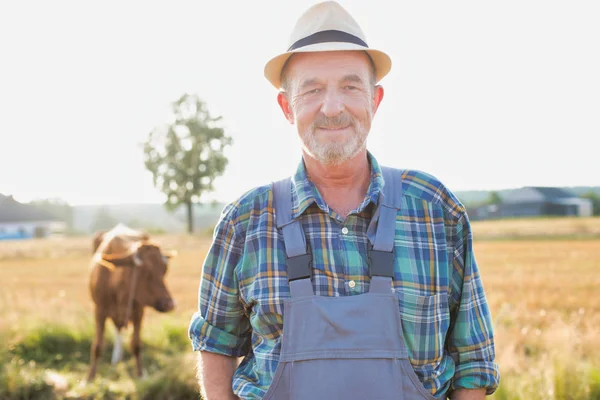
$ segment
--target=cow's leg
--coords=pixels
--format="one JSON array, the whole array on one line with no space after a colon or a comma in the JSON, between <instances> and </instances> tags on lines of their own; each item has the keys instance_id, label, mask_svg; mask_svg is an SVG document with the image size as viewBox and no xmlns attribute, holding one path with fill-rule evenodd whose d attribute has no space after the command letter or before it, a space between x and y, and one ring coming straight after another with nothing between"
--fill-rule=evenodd
<instances>
[{"instance_id":1,"label":"cow's leg","mask_svg":"<svg viewBox=\"0 0 600 400\"><path fill-rule=\"evenodd\" d=\"M95 376L96 372L96 367L98 359L101 355L103 347L106 316L104 313L99 310L99 307L95 307L95 337L93 343L91 347L90 358L90 368L88 376L88 381L92 381Z\"/></svg>"},{"instance_id":2,"label":"cow's leg","mask_svg":"<svg viewBox=\"0 0 600 400\"><path fill-rule=\"evenodd\" d=\"M133 331L131 342L131 351L135 357L136 363L136 373L138 377L142 376L141 348L141 326L144 312L143 307L133 307L132 313Z\"/></svg>"},{"instance_id":3,"label":"cow's leg","mask_svg":"<svg viewBox=\"0 0 600 400\"><path fill-rule=\"evenodd\" d=\"M111 362L113 366L114 365L118 363L118 362L122 360L123 349L122 340L123 342L121 331L121 329L117 327L115 329L114 345Z\"/></svg>"}]
</instances>

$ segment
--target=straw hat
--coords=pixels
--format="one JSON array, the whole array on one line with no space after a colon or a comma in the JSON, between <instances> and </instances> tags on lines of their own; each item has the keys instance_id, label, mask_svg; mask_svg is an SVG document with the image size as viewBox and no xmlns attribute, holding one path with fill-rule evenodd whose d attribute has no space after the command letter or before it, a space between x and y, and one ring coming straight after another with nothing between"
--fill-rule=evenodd
<instances>
[{"instance_id":1,"label":"straw hat","mask_svg":"<svg viewBox=\"0 0 600 400\"><path fill-rule=\"evenodd\" d=\"M380 81L391 70L391 60L389 56L381 51L369 48L367 44L365 35L356 21L341 5L334 1L325 1L311 7L301 15L296 24L289 39L289 46L286 52L280 54L269 60L265 66L264 75L275 88L280 89L280 80L281 72L286 62L294 53L305 52L315 52L349 50L356 50L365 51L371 58L375 66L376 81Z\"/></svg>"}]
</instances>

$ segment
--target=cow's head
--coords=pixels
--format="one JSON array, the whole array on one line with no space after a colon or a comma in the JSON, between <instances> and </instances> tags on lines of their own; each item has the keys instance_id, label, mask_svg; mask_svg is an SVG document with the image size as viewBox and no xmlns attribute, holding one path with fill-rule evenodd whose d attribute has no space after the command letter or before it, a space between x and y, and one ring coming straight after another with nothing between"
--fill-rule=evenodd
<instances>
[{"instance_id":1,"label":"cow's head","mask_svg":"<svg viewBox=\"0 0 600 400\"><path fill-rule=\"evenodd\" d=\"M170 293L165 284L165 277L168 267L168 263L172 254L168 253L163 253L160 248L155 244L144 242L138 248L134 256L138 275L137 280L137 285L135 297L136 302L145 306L150 306L160 312L168 312L174 309L175 305Z\"/></svg>"}]
</instances>

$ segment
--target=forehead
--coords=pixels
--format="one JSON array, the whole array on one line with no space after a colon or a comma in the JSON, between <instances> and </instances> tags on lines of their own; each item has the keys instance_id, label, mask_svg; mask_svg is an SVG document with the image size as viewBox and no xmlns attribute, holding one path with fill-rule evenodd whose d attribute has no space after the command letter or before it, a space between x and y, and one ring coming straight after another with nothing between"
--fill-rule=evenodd
<instances>
[{"instance_id":1,"label":"forehead","mask_svg":"<svg viewBox=\"0 0 600 400\"><path fill-rule=\"evenodd\" d=\"M309 79L326 80L335 80L352 74L360 76L367 80L369 76L371 65L369 58L363 51L332 51L329 52L296 53L289 61L286 66L286 74L289 79L298 82Z\"/></svg>"}]
</instances>

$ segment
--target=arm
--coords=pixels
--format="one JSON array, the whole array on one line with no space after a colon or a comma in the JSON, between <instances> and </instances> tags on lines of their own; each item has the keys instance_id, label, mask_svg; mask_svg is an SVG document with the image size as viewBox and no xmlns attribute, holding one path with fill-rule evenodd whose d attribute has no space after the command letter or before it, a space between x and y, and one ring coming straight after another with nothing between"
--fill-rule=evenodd
<instances>
[{"instance_id":1,"label":"arm","mask_svg":"<svg viewBox=\"0 0 600 400\"><path fill-rule=\"evenodd\" d=\"M229 213L225 212L216 227L213 242L204 262L198 300L198 311L193 316L188 331L194 351L199 351L198 360L198 374L199 384L207 399L235 399L232 389L232 381L237 364L235 359L246 355L250 346L250 326L244 307L240 301L239 288L236 272L236 268L242 259L243 241L236 233L236 228Z\"/></svg>"},{"instance_id":2,"label":"arm","mask_svg":"<svg viewBox=\"0 0 600 400\"><path fill-rule=\"evenodd\" d=\"M485 399L486 393L485 387L478 389L458 389L453 392L450 397L450 400L481 400Z\"/></svg>"},{"instance_id":3,"label":"arm","mask_svg":"<svg viewBox=\"0 0 600 400\"><path fill-rule=\"evenodd\" d=\"M452 323L447 342L447 349L455 362L456 368L450 391L451 399L479 399L475 391L458 389L483 389L483 394L492 394L498 387L500 376L498 366L495 362L495 347L492 320L473 250L473 241L471 229L466 213L463 213L456 225L454 240L454 255L450 294L450 299L452 306Z\"/></svg>"},{"instance_id":4,"label":"arm","mask_svg":"<svg viewBox=\"0 0 600 400\"><path fill-rule=\"evenodd\" d=\"M208 400L234 400L238 399L234 394L231 386L233 375L236 365L236 358L203 351L198 353L198 377L202 393L202 398Z\"/></svg>"}]
</instances>

